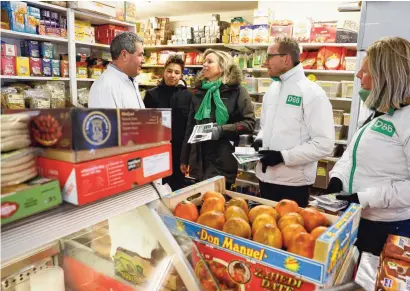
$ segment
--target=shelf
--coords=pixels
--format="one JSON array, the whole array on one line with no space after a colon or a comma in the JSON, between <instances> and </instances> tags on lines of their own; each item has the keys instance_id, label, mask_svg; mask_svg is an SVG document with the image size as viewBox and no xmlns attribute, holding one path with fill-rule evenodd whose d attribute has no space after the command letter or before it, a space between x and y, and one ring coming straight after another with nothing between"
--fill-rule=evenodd
<instances>
[{"instance_id":1,"label":"shelf","mask_svg":"<svg viewBox=\"0 0 410 291\"><path fill-rule=\"evenodd\" d=\"M51 80L58 81L69 81L70 79L71 78L55 77L43 77L21 76L13 76L1 75L0 78L6 80L21 80L36 81L34 80L45 81Z\"/></svg>"},{"instance_id":2,"label":"shelf","mask_svg":"<svg viewBox=\"0 0 410 291\"><path fill-rule=\"evenodd\" d=\"M148 184L92 204L79 207L74 205L66 204L49 211L13 224L2 226L1 261L2 267L4 267L34 253L40 248L57 240L105 220L146 204L159 198L158 194L152 185Z\"/></svg>"},{"instance_id":3,"label":"shelf","mask_svg":"<svg viewBox=\"0 0 410 291\"><path fill-rule=\"evenodd\" d=\"M335 144L346 145L347 145L347 140L337 140L336 139Z\"/></svg>"},{"instance_id":4,"label":"shelf","mask_svg":"<svg viewBox=\"0 0 410 291\"><path fill-rule=\"evenodd\" d=\"M77 81L89 82L93 82L97 79L89 78L77 78Z\"/></svg>"},{"instance_id":5,"label":"shelf","mask_svg":"<svg viewBox=\"0 0 410 291\"><path fill-rule=\"evenodd\" d=\"M143 45L145 50L166 49L199 49L204 50L210 48L224 48L226 47L225 44L221 43L216 43L212 44L190 44L166 45L148 46Z\"/></svg>"},{"instance_id":6,"label":"shelf","mask_svg":"<svg viewBox=\"0 0 410 291\"><path fill-rule=\"evenodd\" d=\"M335 97L329 97L328 99L331 101L341 101L348 102L352 102L352 98Z\"/></svg>"},{"instance_id":7,"label":"shelf","mask_svg":"<svg viewBox=\"0 0 410 291\"><path fill-rule=\"evenodd\" d=\"M75 44L79 46L93 47L97 48L110 49L110 45L95 43L91 43L80 41L75 41Z\"/></svg>"},{"instance_id":8,"label":"shelf","mask_svg":"<svg viewBox=\"0 0 410 291\"><path fill-rule=\"evenodd\" d=\"M146 68L164 68L164 65L144 65L141 67ZM184 68L201 68L204 66L200 65L185 65Z\"/></svg>"},{"instance_id":9,"label":"shelf","mask_svg":"<svg viewBox=\"0 0 410 291\"><path fill-rule=\"evenodd\" d=\"M67 12L68 9L67 8L55 5L46 3L45 1L23 1L26 2L30 5L35 7L42 8L50 10L57 12Z\"/></svg>"},{"instance_id":10,"label":"shelf","mask_svg":"<svg viewBox=\"0 0 410 291\"><path fill-rule=\"evenodd\" d=\"M9 30L0 29L1 38L25 39L29 39L33 40L46 41L53 42L68 43L68 40L64 38L54 37L43 35L33 34L20 32Z\"/></svg>"},{"instance_id":11,"label":"shelf","mask_svg":"<svg viewBox=\"0 0 410 291\"><path fill-rule=\"evenodd\" d=\"M305 69L304 72L306 73L310 73L322 75L338 75L347 76L351 76L353 77L355 73L355 71L336 70L317 70Z\"/></svg>"},{"instance_id":12,"label":"shelf","mask_svg":"<svg viewBox=\"0 0 410 291\"><path fill-rule=\"evenodd\" d=\"M86 13L88 12L74 10L75 18L75 19L87 21L91 22L91 24L96 25L112 24L121 26L130 27L135 27L135 25L130 23L121 21L111 18L108 16L99 15L91 13Z\"/></svg>"},{"instance_id":13,"label":"shelf","mask_svg":"<svg viewBox=\"0 0 410 291\"><path fill-rule=\"evenodd\" d=\"M237 169L241 172L253 174L256 174L255 170L249 170Z\"/></svg>"},{"instance_id":14,"label":"shelf","mask_svg":"<svg viewBox=\"0 0 410 291\"><path fill-rule=\"evenodd\" d=\"M240 183L247 184L255 186L259 186L259 183L246 180L240 179L237 178L236 181Z\"/></svg>"},{"instance_id":15,"label":"shelf","mask_svg":"<svg viewBox=\"0 0 410 291\"><path fill-rule=\"evenodd\" d=\"M301 45L303 49L318 49L324 46L331 47L344 47L350 50L356 50L357 48L357 43L300 43L300 47Z\"/></svg>"}]
</instances>

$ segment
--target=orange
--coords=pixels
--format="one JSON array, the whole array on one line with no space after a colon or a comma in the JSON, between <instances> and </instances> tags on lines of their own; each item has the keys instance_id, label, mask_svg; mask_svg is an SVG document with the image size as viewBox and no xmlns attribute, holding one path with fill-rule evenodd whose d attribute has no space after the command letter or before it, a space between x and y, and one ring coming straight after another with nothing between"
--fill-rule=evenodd
<instances>
[{"instance_id":1,"label":"orange","mask_svg":"<svg viewBox=\"0 0 410 291\"><path fill-rule=\"evenodd\" d=\"M239 217L243 219L248 223L249 223L249 221L247 215L243 209L239 207L235 206L229 206L225 212L225 219L228 220L231 218L235 217Z\"/></svg>"},{"instance_id":2,"label":"orange","mask_svg":"<svg viewBox=\"0 0 410 291\"><path fill-rule=\"evenodd\" d=\"M263 213L266 213L270 215L275 218L276 222L277 221L279 216L277 212L273 207L265 205L258 205L250 210L249 213L249 219L252 224L253 222L257 216Z\"/></svg>"},{"instance_id":3,"label":"orange","mask_svg":"<svg viewBox=\"0 0 410 291\"><path fill-rule=\"evenodd\" d=\"M225 223L225 218L223 213L216 211L209 211L199 216L197 223L212 228L219 230L222 230Z\"/></svg>"},{"instance_id":4,"label":"orange","mask_svg":"<svg viewBox=\"0 0 410 291\"><path fill-rule=\"evenodd\" d=\"M198 211L195 205L191 202L185 200L180 202L179 202L175 208L174 213L175 216L181 218L194 222L196 222L198 218Z\"/></svg>"},{"instance_id":5,"label":"orange","mask_svg":"<svg viewBox=\"0 0 410 291\"><path fill-rule=\"evenodd\" d=\"M292 212L299 212L299 208L298 204L294 201L286 199L284 199L280 201L275 205L275 208L281 217L287 213Z\"/></svg>"},{"instance_id":6,"label":"orange","mask_svg":"<svg viewBox=\"0 0 410 291\"><path fill-rule=\"evenodd\" d=\"M223 227L223 231L230 234L238 236L244 238L249 239L251 235L251 229L249 224L243 219L239 217L236 217L228 219Z\"/></svg>"},{"instance_id":7,"label":"orange","mask_svg":"<svg viewBox=\"0 0 410 291\"><path fill-rule=\"evenodd\" d=\"M317 227L311 231L311 235L313 236L315 240L324 232L328 229L328 228L324 226L319 226Z\"/></svg>"},{"instance_id":8,"label":"orange","mask_svg":"<svg viewBox=\"0 0 410 291\"><path fill-rule=\"evenodd\" d=\"M223 213L225 211L224 204L220 198L214 197L210 197L205 200L201 208L200 213L201 214L208 212L213 210L218 211Z\"/></svg>"},{"instance_id":9,"label":"orange","mask_svg":"<svg viewBox=\"0 0 410 291\"><path fill-rule=\"evenodd\" d=\"M315 241L315 240L311 234L302 232L302 233L297 234L291 242L289 248L288 246L288 251L295 254L309 258L313 258L314 253Z\"/></svg>"},{"instance_id":10,"label":"orange","mask_svg":"<svg viewBox=\"0 0 410 291\"><path fill-rule=\"evenodd\" d=\"M303 226L299 224L292 224L288 225L282 229L283 243L283 245L287 248L289 247L292 241L295 237L297 235L300 233L304 232L307 233L307 232Z\"/></svg>"},{"instance_id":11,"label":"orange","mask_svg":"<svg viewBox=\"0 0 410 291\"><path fill-rule=\"evenodd\" d=\"M266 213L262 213L256 217L252 225L252 234L254 235L257 230L261 227L267 224L271 224L275 226L276 226L276 223L275 218L270 215Z\"/></svg>"},{"instance_id":12,"label":"orange","mask_svg":"<svg viewBox=\"0 0 410 291\"><path fill-rule=\"evenodd\" d=\"M258 229L255 233L253 240L262 244L281 249L283 244L282 239L282 235L280 231L275 225L271 224L266 224Z\"/></svg>"},{"instance_id":13,"label":"orange","mask_svg":"<svg viewBox=\"0 0 410 291\"><path fill-rule=\"evenodd\" d=\"M235 206L241 207L245 212L247 215L249 211L249 210L247 202L244 199L240 198L231 198L233 199L229 200L226 207Z\"/></svg>"},{"instance_id":14,"label":"orange","mask_svg":"<svg viewBox=\"0 0 410 291\"><path fill-rule=\"evenodd\" d=\"M294 212L290 212L288 213L287 213L280 218L278 224L279 229L282 231L285 226L292 224L299 224L302 226L304 226L304 221L302 217L299 213Z\"/></svg>"},{"instance_id":15,"label":"orange","mask_svg":"<svg viewBox=\"0 0 410 291\"><path fill-rule=\"evenodd\" d=\"M204 201L208 199L208 198L215 197L221 199L221 200L225 205L226 201L224 197L221 193L214 191L209 191L205 193L202 197L202 201Z\"/></svg>"},{"instance_id":16,"label":"orange","mask_svg":"<svg viewBox=\"0 0 410 291\"><path fill-rule=\"evenodd\" d=\"M325 216L321 213L315 209L311 207L309 207L304 209L301 213L305 223L305 227L308 232L310 232L315 228L319 226L323 226L327 225L327 220Z\"/></svg>"}]
</instances>

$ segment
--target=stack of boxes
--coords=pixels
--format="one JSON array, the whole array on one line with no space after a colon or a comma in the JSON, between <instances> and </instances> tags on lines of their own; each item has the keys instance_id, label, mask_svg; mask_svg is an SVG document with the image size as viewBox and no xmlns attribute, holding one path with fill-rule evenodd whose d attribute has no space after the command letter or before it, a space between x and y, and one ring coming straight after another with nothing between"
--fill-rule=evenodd
<instances>
[{"instance_id":1,"label":"stack of boxes","mask_svg":"<svg viewBox=\"0 0 410 291\"><path fill-rule=\"evenodd\" d=\"M29 6L25 2L11 1L2 1L2 28L9 28L14 31L35 34L46 35L56 37L67 37L67 22L66 18L58 13L47 10Z\"/></svg>"},{"instance_id":2,"label":"stack of boxes","mask_svg":"<svg viewBox=\"0 0 410 291\"><path fill-rule=\"evenodd\" d=\"M101 25L95 27L95 39L97 43L105 44L110 45L115 36L116 36L120 33L126 31L124 27L112 25Z\"/></svg>"},{"instance_id":3,"label":"stack of boxes","mask_svg":"<svg viewBox=\"0 0 410 291\"><path fill-rule=\"evenodd\" d=\"M75 40L90 43L95 43L95 31L93 26L91 26L91 23L86 21L75 20Z\"/></svg>"},{"instance_id":4,"label":"stack of boxes","mask_svg":"<svg viewBox=\"0 0 410 291\"><path fill-rule=\"evenodd\" d=\"M172 32L170 29L169 18L165 18L151 17L148 21L145 28L143 28L144 34L144 45L166 45L171 38Z\"/></svg>"}]
</instances>

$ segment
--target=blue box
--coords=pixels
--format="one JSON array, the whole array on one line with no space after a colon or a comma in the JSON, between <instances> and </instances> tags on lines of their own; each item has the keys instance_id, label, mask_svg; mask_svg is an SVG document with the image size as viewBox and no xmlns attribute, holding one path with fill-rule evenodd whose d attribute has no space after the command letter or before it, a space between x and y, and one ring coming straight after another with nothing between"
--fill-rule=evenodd
<instances>
[{"instance_id":1,"label":"blue box","mask_svg":"<svg viewBox=\"0 0 410 291\"><path fill-rule=\"evenodd\" d=\"M49 42L42 42L41 45L41 57L44 58L49 59L53 59L54 57L54 44Z\"/></svg>"},{"instance_id":2,"label":"blue box","mask_svg":"<svg viewBox=\"0 0 410 291\"><path fill-rule=\"evenodd\" d=\"M1 7L6 10L8 11L12 11L24 14L28 13L27 12L27 3L18 1L1 1Z\"/></svg>"},{"instance_id":3,"label":"blue box","mask_svg":"<svg viewBox=\"0 0 410 291\"><path fill-rule=\"evenodd\" d=\"M34 17L27 14L24 15L25 21L25 32L28 33L34 34L38 34L40 22L40 20Z\"/></svg>"},{"instance_id":4,"label":"blue box","mask_svg":"<svg viewBox=\"0 0 410 291\"><path fill-rule=\"evenodd\" d=\"M15 11L8 11L10 28L11 30L19 32L25 32L25 14L20 13Z\"/></svg>"},{"instance_id":5,"label":"blue box","mask_svg":"<svg viewBox=\"0 0 410 291\"><path fill-rule=\"evenodd\" d=\"M34 17L38 19L40 19L40 9L36 7L28 6L27 9L27 14Z\"/></svg>"},{"instance_id":6,"label":"blue box","mask_svg":"<svg viewBox=\"0 0 410 291\"><path fill-rule=\"evenodd\" d=\"M42 59L42 70L43 76L50 77L52 76L52 72L51 61L50 59Z\"/></svg>"}]
</instances>

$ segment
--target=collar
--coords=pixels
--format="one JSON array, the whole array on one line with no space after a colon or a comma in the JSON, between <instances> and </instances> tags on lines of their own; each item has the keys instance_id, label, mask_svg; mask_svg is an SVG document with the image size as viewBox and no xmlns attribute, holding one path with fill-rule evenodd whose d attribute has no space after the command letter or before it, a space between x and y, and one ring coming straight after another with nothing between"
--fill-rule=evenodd
<instances>
[{"instance_id":1,"label":"collar","mask_svg":"<svg viewBox=\"0 0 410 291\"><path fill-rule=\"evenodd\" d=\"M305 77L305 74L301 63L300 63L285 73L279 76L282 81L283 82L289 79L293 78L302 79L302 77Z\"/></svg>"},{"instance_id":2,"label":"collar","mask_svg":"<svg viewBox=\"0 0 410 291\"><path fill-rule=\"evenodd\" d=\"M113 72L119 76L120 78L126 80L124 81L129 81L137 83L136 81L136 77L134 78L132 78L127 75L116 66L115 65L111 63L110 65L109 63L107 70L109 70Z\"/></svg>"}]
</instances>

